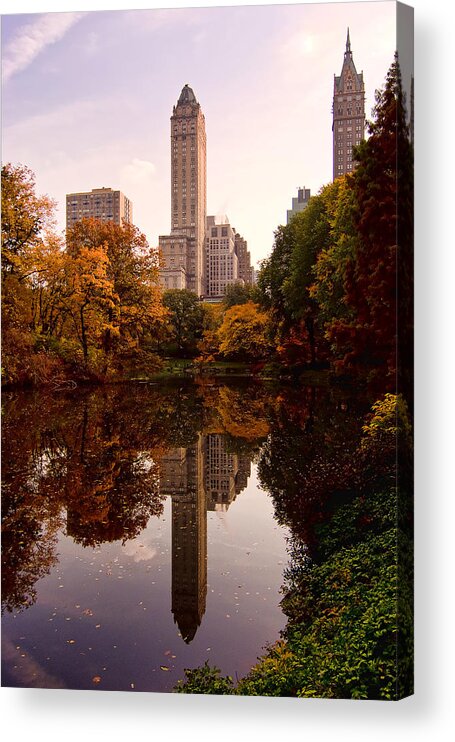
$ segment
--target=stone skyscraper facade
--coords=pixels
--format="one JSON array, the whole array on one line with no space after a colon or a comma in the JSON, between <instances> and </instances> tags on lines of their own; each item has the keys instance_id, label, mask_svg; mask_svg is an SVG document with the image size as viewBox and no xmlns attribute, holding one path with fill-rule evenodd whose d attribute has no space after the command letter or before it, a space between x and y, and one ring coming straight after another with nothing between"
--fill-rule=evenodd
<instances>
[{"instance_id":1,"label":"stone skyscraper facade","mask_svg":"<svg viewBox=\"0 0 455 742\"><path fill-rule=\"evenodd\" d=\"M253 286L255 282L255 275L254 268L251 264L251 256L249 251L247 242L239 233L235 232L235 249L238 259L238 278L243 281L245 285Z\"/></svg>"},{"instance_id":2,"label":"stone skyscraper facade","mask_svg":"<svg viewBox=\"0 0 455 742\"><path fill-rule=\"evenodd\" d=\"M206 136L204 115L192 89L185 84L171 116L171 234L159 237L162 259L161 280L164 288L186 288L203 297L205 291L204 266L204 246L206 219Z\"/></svg>"},{"instance_id":3,"label":"stone skyscraper facade","mask_svg":"<svg viewBox=\"0 0 455 742\"><path fill-rule=\"evenodd\" d=\"M352 171L355 166L352 156L352 146L359 144L364 137L365 123L365 92L363 76L363 72L357 73L351 49L350 37L348 28L343 65L340 76L334 76L333 117L333 179Z\"/></svg>"}]
</instances>

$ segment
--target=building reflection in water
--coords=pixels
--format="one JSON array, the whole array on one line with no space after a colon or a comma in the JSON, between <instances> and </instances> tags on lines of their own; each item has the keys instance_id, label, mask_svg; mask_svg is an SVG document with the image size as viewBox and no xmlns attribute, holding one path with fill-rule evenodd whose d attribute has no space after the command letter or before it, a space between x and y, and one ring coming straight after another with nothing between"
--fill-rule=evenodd
<instances>
[{"instance_id":1,"label":"building reflection in water","mask_svg":"<svg viewBox=\"0 0 455 742\"><path fill-rule=\"evenodd\" d=\"M170 449L160 460L160 493L172 497L172 613L186 644L192 642L206 609L207 577L207 511L226 511L238 494L246 487L251 471L251 461L249 456L231 453L226 450L225 436L218 434L199 435L193 446Z\"/></svg>"}]
</instances>

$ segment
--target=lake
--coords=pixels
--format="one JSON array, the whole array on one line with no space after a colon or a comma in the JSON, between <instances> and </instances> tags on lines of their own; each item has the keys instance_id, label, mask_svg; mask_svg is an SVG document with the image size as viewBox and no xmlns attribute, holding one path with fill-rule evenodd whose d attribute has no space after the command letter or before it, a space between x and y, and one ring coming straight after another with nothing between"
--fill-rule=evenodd
<instances>
[{"instance_id":1,"label":"lake","mask_svg":"<svg viewBox=\"0 0 455 742\"><path fill-rule=\"evenodd\" d=\"M368 405L324 386L295 388L252 382L207 381L196 383L176 380L168 383L140 383L66 392L7 392L3 393L2 517L2 682L3 686L170 692L185 671L207 661L235 679L247 673L267 645L277 640L287 621L280 604L291 539L302 538L311 553L315 525L324 517L325 498L318 497L319 462L336 464L339 455L355 443L360 417ZM314 481L308 475L310 460Z\"/></svg>"}]
</instances>

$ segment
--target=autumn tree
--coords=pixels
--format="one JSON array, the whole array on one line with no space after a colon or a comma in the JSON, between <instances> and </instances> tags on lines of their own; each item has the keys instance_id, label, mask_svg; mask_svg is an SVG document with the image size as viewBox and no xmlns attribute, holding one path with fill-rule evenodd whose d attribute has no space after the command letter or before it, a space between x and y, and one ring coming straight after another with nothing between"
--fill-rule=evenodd
<instances>
[{"instance_id":1,"label":"autumn tree","mask_svg":"<svg viewBox=\"0 0 455 742\"><path fill-rule=\"evenodd\" d=\"M165 310L162 305L157 254L149 248L146 238L134 225L125 222L122 226L94 219L84 219L75 223L67 235L67 251L70 257L74 259L88 249L93 254L100 252L106 255L106 279L109 283L109 301L105 301L106 319L102 343L103 351L107 354L115 352L121 353L137 347L144 338L156 338L161 335L164 325Z\"/></svg>"},{"instance_id":2,"label":"autumn tree","mask_svg":"<svg viewBox=\"0 0 455 742\"><path fill-rule=\"evenodd\" d=\"M41 241L43 233L53 225L54 202L46 196L37 196L35 190L35 178L33 172L25 166L8 163L2 166L1 179L1 189L2 269L2 273L14 273L22 277L27 273L27 266L26 262L29 251Z\"/></svg>"},{"instance_id":3,"label":"autumn tree","mask_svg":"<svg viewBox=\"0 0 455 742\"><path fill-rule=\"evenodd\" d=\"M65 275L65 287L62 302L65 310L70 318L73 330L82 350L84 366L87 370L89 358L89 350L99 348L107 331L112 332L118 332L117 328L109 321L116 302L113 282L109 279L108 272L109 260L105 246L101 245L97 247L89 246L82 246L73 254L67 252L64 269Z\"/></svg>"},{"instance_id":4,"label":"autumn tree","mask_svg":"<svg viewBox=\"0 0 455 742\"><path fill-rule=\"evenodd\" d=\"M405 369L412 362L412 264L413 242L413 156L406 117L405 102L397 54L389 70L383 90L377 91L373 120L368 126L370 136L355 149L356 168L351 180L355 202L353 219L358 238L354 251L353 260L348 263L346 274L346 301L353 311L353 317L334 321L330 330L332 338L343 355L341 366L344 370L366 370L371 375L379 376L387 388L394 389L398 367L397 316L401 334L400 351L403 359L399 384L408 386L410 375Z\"/></svg>"},{"instance_id":5,"label":"autumn tree","mask_svg":"<svg viewBox=\"0 0 455 742\"><path fill-rule=\"evenodd\" d=\"M38 271L43 272L43 266L37 257L44 241L48 239L53 225L53 214L54 204L47 196L36 196L34 175L26 166L7 164L2 167L2 303L2 383L27 382L35 369L33 325L34 316L32 279L37 276Z\"/></svg>"},{"instance_id":6,"label":"autumn tree","mask_svg":"<svg viewBox=\"0 0 455 742\"><path fill-rule=\"evenodd\" d=\"M245 304L234 306L225 313L223 321L219 331L220 345L220 353L228 358L250 361L256 361L267 358L272 349L268 336L269 315L257 305L251 302Z\"/></svg>"},{"instance_id":7,"label":"autumn tree","mask_svg":"<svg viewBox=\"0 0 455 742\"><path fill-rule=\"evenodd\" d=\"M31 321L31 328L37 338L61 338L64 329L66 317L62 300L65 296L66 290L65 272L66 258L63 239L56 234L48 234L42 242L36 245L29 260L28 271L28 283L31 289L32 314Z\"/></svg>"}]
</instances>

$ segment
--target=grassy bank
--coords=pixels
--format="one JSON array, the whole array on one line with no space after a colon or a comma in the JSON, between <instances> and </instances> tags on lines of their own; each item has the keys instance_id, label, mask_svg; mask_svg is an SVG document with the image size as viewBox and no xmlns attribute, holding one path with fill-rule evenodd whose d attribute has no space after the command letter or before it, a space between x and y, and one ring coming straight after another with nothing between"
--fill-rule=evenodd
<instances>
[{"instance_id":1,"label":"grassy bank","mask_svg":"<svg viewBox=\"0 0 455 742\"><path fill-rule=\"evenodd\" d=\"M186 670L186 679L178 682L175 692L186 693L396 700L413 693L412 658L413 654L412 525L412 445L410 425L404 402L393 395L386 395L373 409L354 457L346 495L333 505L325 520L317 529L317 545L310 557L305 544L296 536L291 537L289 563L284 576L282 608L288 620L280 639L269 648L247 675L234 684L230 676L222 676L217 667L204 666ZM400 471L396 471L397 451ZM400 489L396 486L400 473Z\"/></svg>"}]
</instances>

